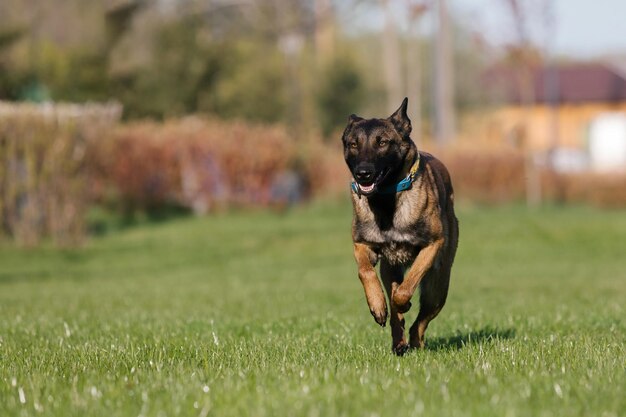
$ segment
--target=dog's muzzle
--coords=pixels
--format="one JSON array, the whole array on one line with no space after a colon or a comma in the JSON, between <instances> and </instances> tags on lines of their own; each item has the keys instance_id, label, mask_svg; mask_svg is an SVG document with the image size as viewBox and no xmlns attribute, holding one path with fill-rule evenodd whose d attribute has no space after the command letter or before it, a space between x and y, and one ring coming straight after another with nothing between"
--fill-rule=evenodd
<instances>
[{"instance_id":1,"label":"dog's muzzle","mask_svg":"<svg viewBox=\"0 0 626 417\"><path fill-rule=\"evenodd\" d=\"M377 188L378 184L382 182L386 176L388 170L384 170L377 172L372 169L362 169L360 165L354 172L355 183L358 188L359 193L366 196L375 193Z\"/></svg>"}]
</instances>

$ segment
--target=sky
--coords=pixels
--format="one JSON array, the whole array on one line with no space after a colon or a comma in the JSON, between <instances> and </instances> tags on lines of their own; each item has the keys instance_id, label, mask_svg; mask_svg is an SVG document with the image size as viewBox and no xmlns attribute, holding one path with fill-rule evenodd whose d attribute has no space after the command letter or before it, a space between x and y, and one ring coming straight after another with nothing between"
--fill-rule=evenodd
<instances>
[{"instance_id":1,"label":"sky","mask_svg":"<svg viewBox=\"0 0 626 417\"><path fill-rule=\"evenodd\" d=\"M551 49L557 55L564 55L581 58L591 58L609 54L626 53L626 0L521 0L520 3L535 5L529 11L529 17L533 22L532 36L537 43L545 45L545 24L541 7L547 1L552 1L554 20L549 26L553 34ZM496 44L510 40L513 34L512 23L503 0L449 0L450 5L458 16L471 22L473 29L484 35L486 39Z\"/></svg>"},{"instance_id":2,"label":"sky","mask_svg":"<svg viewBox=\"0 0 626 417\"><path fill-rule=\"evenodd\" d=\"M526 7L531 37L535 43L543 49L547 46L552 56L591 59L608 55L626 55L626 0L517 0ZM517 38L506 0L447 0L453 13L464 25L483 37L488 42L496 46L509 43ZM370 7L377 2L362 2L360 10L344 11L353 29L360 30L378 30L384 26L384 16L379 7ZM394 0L394 14L400 25L405 20L407 3L429 2L433 0ZM547 3L552 10L553 20L547 24L543 10ZM422 28L427 32L432 25L432 18L428 17L423 18ZM551 31L546 34L546 27Z\"/></svg>"}]
</instances>

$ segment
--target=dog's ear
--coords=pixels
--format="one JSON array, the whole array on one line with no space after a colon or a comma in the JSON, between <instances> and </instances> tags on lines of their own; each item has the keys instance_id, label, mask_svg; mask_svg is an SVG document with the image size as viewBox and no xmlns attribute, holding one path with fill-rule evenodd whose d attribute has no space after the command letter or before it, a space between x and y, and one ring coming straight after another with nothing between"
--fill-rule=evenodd
<instances>
[{"instance_id":1,"label":"dog's ear","mask_svg":"<svg viewBox=\"0 0 626 417\"><path fill-rule=\"evenodd\" d=\"M364 119L354 114L351 114L348 119L348 123L342 135L342 140L345 144L346 136L351 129L354 124L355 123Z\"/></svg>"},{"instance_id":2,"label":"dog's ear","mask_svg":"<svg viewBox=\"0 0 626 417\"><path fill-rule=\"evenodd\" d=\"M351 114L348 119L349 125L351 125L359 121L363 120L364 119L354 114Z\"/></svg>"},{"instance_id":3,"label":"dog's ear","mask_svg":"<svg viewBox=\"0 0 626 417\"><path fill-rule=\"evenodd\" d=\"M408 138L412 130L411 122L407 114L406 109L407 111L408 98L405 97L401 105L388 119L394 126L397 132L404 138Z\"/></svg>"}]
</instances>

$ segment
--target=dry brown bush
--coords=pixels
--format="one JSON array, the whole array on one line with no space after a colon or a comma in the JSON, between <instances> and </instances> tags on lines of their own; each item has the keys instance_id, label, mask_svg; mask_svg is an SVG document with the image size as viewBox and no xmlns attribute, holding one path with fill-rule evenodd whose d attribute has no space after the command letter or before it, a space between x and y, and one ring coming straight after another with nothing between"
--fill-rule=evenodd
<instances>
[{"instance_id":1,"label":"dry brown bush","mask_svg":"<svg viewBox=\"0 0 626 417\"><path fill-rule=\"evenodd\" d=\"M85 212L91 200L107 201L111 198L127 210L149 210L171 205L187 207L197 213L235 206L265 206L274 204L273 186L284 172L296 172L301 180L299 192L316 196L348 195L350 177L344 162L340 141L328 143L316 138L297 141L282 127L203 119L192 117L164 122L140 122L117 127L108 135L119 118L121 109L116 105L99 106L0 104L0 234L8 235L25 244L36 244L43 236L51 236L56 243L67 244L79 242L85 234ZM494 204L525 200L525 173L524 155L519 151L507 148L456 147L433 152L449 167L458 199ZM626 207L626 174L582 174L560 175L544 170L540 173L544 201L567 203L587 203L605 207Z\"/></svg>"},{"instance_id":2,"label":"dry brown bush","mask_svg":"<svg viewBox=\"0 0 626 417\"><path fill-rule=\"evenodd\" d=\"M302 187L315 196L348 195L350 177L344 161L340 141L328 143L318 139L294 140L283 128L196 118L186 118L162 123L137 123L121 127L110 142L104 144L94 165L99 167L101 183L115 186L128 209L146 209L172 204L190 208L199 213L205 213L220 207L243 206L266 206L273 204L272 187L277 177L287 170L297 170L303 181ZM525 158L522 152L507 147L491 148L465 146L440 150L433 152L449 167L458 199L494 204L524 201L526 183ZM556 176L540 170L543 200L570 203L589 203L601 206L626 206L626 194L623 176L601 176L590 174L571 176Z\"/></svg>"},{"instance_id":3,"label":"dry brown bush","mask_svg":"<svg viewBox=\"0 0 626 417\"><path fill-rule=\"evenodd\" d=\"M8 235L23 244L30 245L38 243L42 237L49 236L58 244L65 245L78 243L84 237L85 227L84 215L89 202L88 197L87 161L89 151L93 143L104 138L107 132L120 118L121 108L116 104L99 105L95 104L78 105L62 104L17 104L0 102L0 222L0 235Z\"/></svg>"},{"instance_id":4,"label":"dry brown bush","mask_svg":"<svg viewBox=\"0 0 626 417\"><path fill-rule=\"evenodd\" d=\"M331 144L317 140L312 140L306 154L306 161L307 173L311 187L311 191L314 196L329 196L336 197L342 195L348 195L350 188L350 182L351 178L347 167L344 160L342 146L339 140Z\"/></svg>"},{"instance_id":5,"label":"dry brown bush","mask_svg":"<svg viewBox=\"0 0 626 417\"><path fill-rule=\"evenodd\" d=\"M523 154L513 150L503 149L493 150L473 148L469 149L450 149L436 154L446 164L451 174L457 198L465 199L485 203L499 203L523 200L525 195L524 164Z\"/></svg>"},{"instance_id":6,"label":"dry brown bush","mask_svg":"<svg viewBox=\"0 0 626 417\"><path fill-rule=\"evenodd\" d=\"M437 153L450 170L457 198L477 202L492 204L525 201L526 181L525 158L522 152L504 147L495 149L481 148L453 148ZM600 207L626 207L626 174L617 172L602 174L591 172L571 174L556 173L545 167L538 167L542 200L546 202L581 204L589 204Z\"/></svg>"},{"instance_id":7,"label":"dry brown bush","mask_svg":"<svg viewBox=\"0 0 626 417\"><path fill-rule=\"evenodd\" d=\"M594 173L558 174L547 172L542 176L542 182L547 200L559 203L577 203L590 204L598 207L609 208L615 208L626 207L626 173Z\"/></svg>"},{"instance_id":8,"label":"dry brown bush","mask_svg":"<svg viewBox=\"0 0 626 417\"><path fill-rule=\"evenodd\" d=\"M97 162L101 191L107 184L116 187L128 210L156 208L167 203L190 208L197 213L203 213L222 207L232 206L267 205L272 202L272 185L277 175L289 169L302 169L296 163L297 158L296 145L283 128L246 124L242 122L227 122L191 117L162 123L148 122L129 124L118 129L112 141L103 145L98 152L99 158Z\"/></svg>"}]
</instances>

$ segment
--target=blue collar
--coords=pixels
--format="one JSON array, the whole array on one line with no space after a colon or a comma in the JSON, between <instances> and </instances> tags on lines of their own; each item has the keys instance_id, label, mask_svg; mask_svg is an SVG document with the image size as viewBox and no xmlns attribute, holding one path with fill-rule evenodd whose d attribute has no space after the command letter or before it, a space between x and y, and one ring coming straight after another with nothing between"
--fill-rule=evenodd
<instances>
[{"instance_id":1,"label":"blue collar","mask_svg":"<svg viewBox=\"0 0 626 417\"><path fill-rule=\"evenodd\" d=\"M420 162L420 154L418 153L417 159L411 168L408 175L403 179L395 185L391 185L380 189L376 192L383 194L392 194L401 192L407 190L411 188L412 184L416 177ZM356 182L352 181L351 184L351 190L355 193L360 197L361 195L359 187Z\"/></svg>"}]
</instances>

